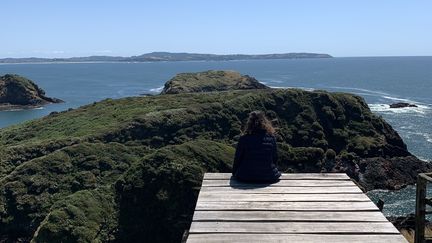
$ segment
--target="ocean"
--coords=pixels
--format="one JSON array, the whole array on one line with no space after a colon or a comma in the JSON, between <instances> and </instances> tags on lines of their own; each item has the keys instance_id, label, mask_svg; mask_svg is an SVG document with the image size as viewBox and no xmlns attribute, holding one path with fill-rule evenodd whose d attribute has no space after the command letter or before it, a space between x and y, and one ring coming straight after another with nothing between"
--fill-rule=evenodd
<instances>
[{"instance_id":1,"label":"ocean","mask_svg":"<svg viewBox=\"0 0 432 243\"><path fill-rule=\"evenodd\" d=\"M349 58L270 60L184 62L115 63L68 63L34 64L0 64L0 75L11 73L22 75L34 81L46 92L47 96L63 99L65 103L48 105L39 109L6 111L0 111L0 128L42 117L54 111L61 111L109 98L113 99L144 94L156 94L160 92L164 83L176 74L182 72L194 72L214 69L227 70L235 70L254 77L269 86L283 88L294 87L309 90L324 90L353 93L364 97L373 112L381 116L397 130L407 145L410 152L424 160L432 160L432 57L355 57ZM415 187L409 187L392 193L381 189L367 193L374 201L381 197L385 202L384 214L397 216L413 212L415 199ZM390 109L389 104L396 102L407 102L416 104L418 107Z\"/></svg>"}]
</instances>

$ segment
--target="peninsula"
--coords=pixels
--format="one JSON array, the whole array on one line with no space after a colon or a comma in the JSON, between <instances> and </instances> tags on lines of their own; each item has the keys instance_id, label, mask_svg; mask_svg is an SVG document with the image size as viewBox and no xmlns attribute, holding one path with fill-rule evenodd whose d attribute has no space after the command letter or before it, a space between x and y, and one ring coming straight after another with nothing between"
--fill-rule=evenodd
<instances>
[{"instance_id":1,"label":"peninsula","mask_svg":"<svg viewBox=\"0 0 432 243\"><path fill-rule=\"evenodd\" d=\"M224 55L210 54L186 53L156 52L142 54L142 55L126 57L116 56L94 56L82 57L60 58L39 58L35 57L23 58L4 58L0 59L0 63L51 63L64 62L68 63L85 62L149 62L172 61L220 61L243 60L281 59L289 59L312 58L332 58L332 56L328 54L310 53L293 53L249 55L243 54L228 54Z\"/></svg>"}]
</instances>

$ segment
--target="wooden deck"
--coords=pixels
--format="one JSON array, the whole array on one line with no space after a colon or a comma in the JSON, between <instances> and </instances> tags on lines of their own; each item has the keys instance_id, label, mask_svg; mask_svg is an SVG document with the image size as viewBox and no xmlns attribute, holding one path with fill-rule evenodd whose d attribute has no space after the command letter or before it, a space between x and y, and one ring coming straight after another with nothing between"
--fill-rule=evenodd
<instances>
[{"instance_id":1,"label":"wooden deck","mask_svg":"<svg viewBox=\"0 0 432 243\"><path fill-rule=\"evenodd\" d=\"M377 243L390 242L407 243L405 239L398 231L382 214L375 205L350 179L346 174L337 173L321 174L311 174L307 173L295 174L283 174L279 183L271 184L246 184L231 179L231 175L226 173L205 173L188 238L187 243L206 242L315 242L320 243L326 242L337 243L347 242L351 243L358 242Z\"/></svg>"}]
</instances>

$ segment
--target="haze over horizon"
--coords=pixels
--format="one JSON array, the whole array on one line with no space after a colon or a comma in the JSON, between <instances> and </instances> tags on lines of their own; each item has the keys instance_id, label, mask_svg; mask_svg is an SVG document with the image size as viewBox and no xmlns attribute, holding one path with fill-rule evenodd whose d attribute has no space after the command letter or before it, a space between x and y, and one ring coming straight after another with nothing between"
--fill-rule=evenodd
<instances>
[{"instance_id":1,"label":"haze over horizon","mask_svg":"<svg viewBox=\"0 0 432 243\"><path fill-rule=\"evenodd\" d=\"M2 38L0 48L0 58L44 57L49 58L76 57L97 55L118 56L132 56L157 51L218 54L264 54L298 52L325 53L338 57L355 56L432 56L432 33L430 29L432 22L429 12L432 7L432 2L424 0L409 1L395 0L350 2L339 0L328 1L318 0L314 1L310 0L294 2L276 1L230 1L204 2L195 0L142 2L135 0L118 2L113 0L103 1L83 1L63 2L52 0L41 1L19 0L4 0L0 5L5 23L2 30L8 38Z\"/></svg>"}]
</instances>

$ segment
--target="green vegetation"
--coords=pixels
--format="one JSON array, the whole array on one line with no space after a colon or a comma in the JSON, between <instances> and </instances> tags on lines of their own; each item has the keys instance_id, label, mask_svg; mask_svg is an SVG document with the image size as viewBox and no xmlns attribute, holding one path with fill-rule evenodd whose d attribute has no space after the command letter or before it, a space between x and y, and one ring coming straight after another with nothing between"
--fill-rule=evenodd
<instances>
[{"instance_id":1,"label":"green vegetation","mask_svg":"<svg viewBox=\"0 0 432 243\"><path fill-rule=\"evenodd\" d=\"M172 94L196 92L201 92L220 91L231 90L254 89L267 89L269 88L254 78L246 75L242 76L240 73L232 71L217 71L212 70L208 71L195 73L180 73L166 83L161 93L162 94Z\"/></svg>"},{"instance_id":2,"label":"green vegetation","mask_svg":"<svg viewBox=\"0 0 432 243\"><path fill-rule=\"evenodd\" d=\"M378 188L392 188L414 182L416 172L430 169L425 163L411 156L399 135L382 119L372 114L362 98L348 94L321 91L311 92L296 89L284 90L263 89L255 90L197 93L128 98L116 100L109 99L65 112L55 113L43 118L0 130L0 241L6 239L39 242L104 242L108 241L129 242L179 242L183 233L189 226L203 174L207 172L230 172L235 147L249 111L264 109L277 127L277 138L280 156L279 163L280 169L285 172L345 171L367 189ZM408 156L412 159L408 166L400 161ZM376 184L376 178L385 178Z\"/></svg>"},{"instance_id":3,"label":"green vegetation","mask_svg":"<svg viewBox=\"0 0 432 243\"><path fill-rule=\"evenodd\" d=\"M106 242L112 240L113 233L116 229L118 219L112 190L102 188L92 190L83 190L75 193L60 200L53 205L50 212L41 223L32 241L35 242Z\"/></svg>"}]
</instances>

